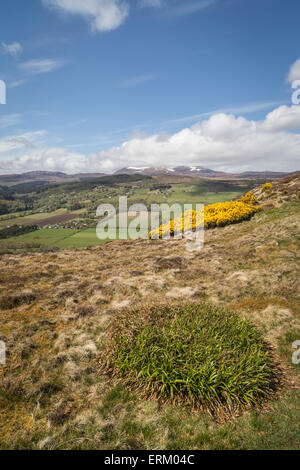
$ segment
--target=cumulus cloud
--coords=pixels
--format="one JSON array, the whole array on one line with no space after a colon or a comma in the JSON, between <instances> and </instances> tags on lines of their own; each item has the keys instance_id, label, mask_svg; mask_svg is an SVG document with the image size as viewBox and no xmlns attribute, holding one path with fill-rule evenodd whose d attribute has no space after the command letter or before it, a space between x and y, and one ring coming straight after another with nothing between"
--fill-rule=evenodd
<instances>
[{"instance_id":1,"label":"cumulus cloud","mask_svg":"<svg viewBox=\"0 0 300 470\"><path fill-rule=\"evenodd\" d=\"M81 172L84 168L86 172L91 171L90 166L90 160L87 156L70 152L63 148L47 148L35 149L31 151L28 151L19 156L13 163L12 167L15 172L22 172L28 170L62 171L71 174Z\"/></svg>"},{"instance_id":2,"label":"cumulus cloud","mask_svg":"<svg viewBox=\"0 0 300 470\"><path fill-rule=\"evenodd\" d=\"M280 106L268 114L263 121L253 121L241 116L236 116L232 114L218 113L192 126L170 135L164 133L147 136L137 133L130 139L122 144L100 152L86 155L78 153L74 153L62 148L40 148L30 149L10 161L6 166L12 171L23 171L31 169L58 170L70 173L93 171L103 171L109 173L126 166L137 167L157 166L172 167L184 164L193 166L200 165L217 170L237 171L250 169L255 170L265 170L292 171L299 170L299 160L300 134L293 131L299 126L300 118L300 107L290 106Z\"/></svg>"},{"instance_id":3,"label":"cumulus cloud","mask_svg":"<svg viewBox=\"0 0 300 470\"><path fill-rule=\"evenodd\" d=\"M300 106L296 105L290 107L286 106L281 106L277 108L271 112L267 115L265 121L261 124L262 129L273 132L278 131L284 131L300 129Z\"/></svg>"},{"instance_id":4,"label":"cumulus cloud","mask_svg":"<svg viewBox=\"0 0 300 470\"><path fill-rule=\"evenodd\" d=\"M221 170L227 170L260 169L295 170L299 168L299 156L300 134L279 130L270 125L272 118L268 116L264 122L249 121L243 117L238 117L221 113L212 116L208 119L174 134L163 138L159 135L153 135L143 139L139 138L132 139L107 151L100 152L99 159L103 170L109 171L126 166L163 166L170 167L185 164L194 166L201 165ZM284 112L282 112L282 123L284 118Z\"/></svg>"},{"instance_id":5,"label":"cumulus cloud","mask_svg":"<svg viewBox=\"0 0 300 470\"><path fill-rule=\"evenodd\" d=\"M97 31L109 31L117 29L126 19L129 13L129 3L125 0L50 0L43 0L46 6L51 7L68 14L75 14L80 15L87 19L90 22L92 30Z\"/></svg>"},{"instance_id":6,"label":"cumulus cloud","mask_svg":"<svg viewBox=\"0 0 300 470\"><path fill-rule=\"evenodd\" d=\"M15 57L21 54L23 50L23 49L22 45L18 42L14 42L10 44L6 44L5 42L2 42L1 47L2 45L2 50L4 53Z\"/></svg>"},{"instance_id":7,"label":"cumulus cloud","mask_svg":"<svg viewBox=\"0 0 300 470\"><path fill-rule=\"evenodd\" d=\"M300 80L300 57L299 59L295 61L291 67L287 78L288 82L292 83L292 82L296 80Z\"/></svg>"},{"instance_id":8,"label":"cumulus cloud","mask_svg":"<svg viewBox=\"0 0 300 470\"><path fill-rule=\"evenodd\" d=\"M204 118L207 118L215 114L246 114L262 110L269 108L272 108L281 104L280 102L266 102L264 103L255 103L241 106L237 107L232 107L221 109L216 110L195 115L187 116L166 121L165 120L165 124L172 124L176 123L179 124L185 122L190 122L194 121L195 122L200 120Z\"/></svg>"}]
</instances>

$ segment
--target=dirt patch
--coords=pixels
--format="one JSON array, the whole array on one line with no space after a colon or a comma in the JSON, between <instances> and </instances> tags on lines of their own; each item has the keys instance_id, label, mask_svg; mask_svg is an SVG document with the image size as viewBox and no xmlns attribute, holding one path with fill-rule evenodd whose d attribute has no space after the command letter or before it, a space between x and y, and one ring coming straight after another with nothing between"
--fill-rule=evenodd
<instances>
[{"instance_id":1,"label":"dirt patch","mask_svg":"<svg viewBox=\"0 0 300 470\"><path fill-rule=\"evenodd\" d=\"M38 225L41 228L67 222L72 220L78 217L78 215L74 214L62 214L60 215L59 215L39 220L34 224ZM32 220L31 222L25 223L22 225L32 225Z\"/></svg>"},{"instance_id":2,"label":"dirt patch","mask_svg":"<svg viewBox=\"0 0 300 470\"><path fill-rule=\"evenodd\" d=\"M166 257L164 258L157 258L154 263L156 272L157 271L161 271L169 269L177 269L181 267L182 265L182 258L178 257Z\"/></svg>"}]
</instances>

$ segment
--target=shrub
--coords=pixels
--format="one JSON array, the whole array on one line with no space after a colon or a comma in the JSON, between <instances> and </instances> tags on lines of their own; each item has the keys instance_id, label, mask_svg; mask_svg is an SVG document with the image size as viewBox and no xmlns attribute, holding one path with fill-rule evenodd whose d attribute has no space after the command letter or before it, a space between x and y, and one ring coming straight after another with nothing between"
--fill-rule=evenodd
<instances>
[{"instance_id":1,"label":"shrub","mask_svg":"<svg viewBox=\"0 0 300 470\"><path fill-rule=\"evenodd\" d=\"M264 192L269 191L271 190L273 186L272 183L269 182L265 183L262 187L262 189Z\"/></svg>"},{"instance_id":2,"label":"shrub","mask_svg":"<svg viewBox=\"0 0 300 470\"><path fill-rule=\"evenodd\" d=\"M239 222L248 219L261 209L253 204L257 202L255 195L248 193L247 200L254 201L251 203L240 200L236 201L231 201L209 205L204 208L204 227L207 229ZM163 224L157 229L149 232L149 238L160 238L165 235L169 235L173 236L177 233L183 231L194 230L203 223L203 214L191 210L185 212L183 215L172 220L168 224Z\"/></svg>"},{"instance_id":3,"label":"shrub","mask_svg":"<svg viewBox=\"0 0 300 470\"><path fill-rule=\"evenodd\" d=\"M270 390L273 366L266 346L260 334L252 324L234 313L205 304L191 303L184 305L149 307L120 314L109 327L107 345L101 356L101 370L124 379L125 384L131 388L142 390L144 394L167 400L191 404L195 407L206 407L213 409L222 406L227 408L242 407L253 404L261 397L266 396Z\"/></svg>"},{"instance_id":4,"label":"shrub","mask_svg":"<svg viewBox=\"0 0 300 470\"><path fill-rule=\"evenodd\" d=\"M251 192L248 192L240 198L241 201L247 204L254 205L258 203L258 201L255 195L250 191Z\"/></svg>"}]
</instances>

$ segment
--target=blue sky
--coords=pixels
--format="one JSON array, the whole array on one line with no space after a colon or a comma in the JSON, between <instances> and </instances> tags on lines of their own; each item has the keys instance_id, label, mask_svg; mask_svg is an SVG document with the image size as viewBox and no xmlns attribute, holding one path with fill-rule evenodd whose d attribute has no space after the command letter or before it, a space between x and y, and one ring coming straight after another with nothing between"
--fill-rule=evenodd
<instances>
[{"instance_id":1,"label":"blue sky","mask_svg":"<svg viewBox=\"0 0 300 470\"><path fill-rule=\"evenodd\" d=\"M201 165L217 169L233 170L258 169L297 170L299 166L299 150L300 107L291 103L291 81L300 78L300 31L299 24L300 4L297 0L163 0L16 0L2 0L0 20L0 80L6 81L7 103L0 106L0 172L5 173L40 169L65 171L71 173L79 171L99 171L110 172L124 166L175 166L179 164Z\"/></svg>"}]
</instances>

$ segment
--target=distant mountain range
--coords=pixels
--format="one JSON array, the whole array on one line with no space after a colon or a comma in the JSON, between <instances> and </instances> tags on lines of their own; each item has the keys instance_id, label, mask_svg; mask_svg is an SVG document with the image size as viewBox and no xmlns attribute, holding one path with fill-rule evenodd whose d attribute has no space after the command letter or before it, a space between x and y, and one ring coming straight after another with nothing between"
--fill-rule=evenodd
<instances>
[{"instance_id":1,"label":"distant mountain range","mask_svg":"<svg viewBox=\"0 0 300 470\"><path fill-rule=\"evenodd\" d=\"M240 173L229 173L220 171L216 171L200 166L178 166L173 168L147 167L127 167L119 170L114 174L128 174L157 175L166 175L189 176L193 177L216 178L224 177L253 179L262 178L262 179L267 178L274 179L283 177L291 173L283 172L261 171L251 171Z\"/></svg>"},{"instance_id":2,"label":"distant mountain range","mask_svg":"<svg viewBox=\"0 0 300 470\"><path fill-rule=\"evenodd\" d=\"M162 175L191 177L216 178L233 178L256 179L277 179L293 173L282 172L262 171L251 171L240 173L228 173L220 171L216 171L200 166L178 166L173 168L153 167L129 167L123 168L112 174L117 175L132 175L137 174L147 176L157 176ZM36 171L26 172L27 173L17 174L0 175L0 186L12 186L25 183L60 183L75 182L88 179L100 178L107 175L103 173L81 173L70 175L60 172Z\"/></svg>"}]
</instances>

